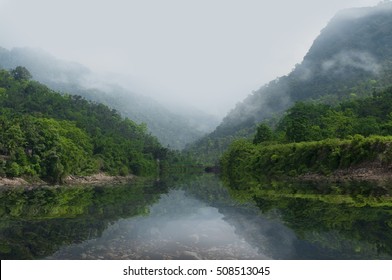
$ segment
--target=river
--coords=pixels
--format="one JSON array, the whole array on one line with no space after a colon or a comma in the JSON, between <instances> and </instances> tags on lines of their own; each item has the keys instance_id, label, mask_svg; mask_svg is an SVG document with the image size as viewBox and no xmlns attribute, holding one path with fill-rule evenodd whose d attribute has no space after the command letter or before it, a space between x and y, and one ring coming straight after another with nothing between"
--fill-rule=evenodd
<instances>
[{"instance_id":1,"label":"river","mask_svg":"<svg viewBox=\"0 0 392 280\"><path fill-rule=\"evenodd\" d=\"M117 186L77 186L18 188L0 189L0 259L216 259L392 259L392 202L390 185L359 182L353 183L329 184L273 182L263 189L241 186L227 187L214 175L175 177L158 181L139 181Z\"/></svg>"}]
</instances>

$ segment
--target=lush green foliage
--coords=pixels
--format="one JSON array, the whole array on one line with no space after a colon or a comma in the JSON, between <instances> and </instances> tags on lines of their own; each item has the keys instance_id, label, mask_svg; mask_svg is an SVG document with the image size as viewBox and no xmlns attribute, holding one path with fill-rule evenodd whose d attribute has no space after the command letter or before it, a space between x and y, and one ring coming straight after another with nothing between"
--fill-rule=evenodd
<instances>
[{"instance_id":1,"label":"lush green foliage","mask_svg":"<svg viewBox=\"0 0 392 280\"><path fill-rule=\"evenodd\" d=\"M344 102L335 107L323 104L299 102L289 109L278 125L276 131L275 139L288 142L315 141L330 138L338 138L343 139L358 134L365 136L376 135L392 135L392 87L379 93L374 93L372 97L361 99L356 99Z\"/></svg>"},{"instance_id":2,"label":"lush green foliage","mask_svg":"<svg viewBox=\"0 0 392 280\"><path fill-rule=\"evenodd\" d=\"M59 92L79 95L88 100L104 104L119 111L121 115L130 119L139 124L143 123L147 124L148 131L158 138L160 143L165 147L170 146L171 149L183 149L185 145L198 139L208 132L212 131L218 124L218 118L189 108L183 108L178 112L173 108L169 109L165 106L154 100L143 95L137 93L113 83L113 77L109 76L96 75L87 68L79 64L60 60L41 50L28 48L15 48L8 50L0 47L0 68L9 69L17 68L20 65L25 66L31 73L36 80Z\"/></svg>"},{"instance_id":3,"label":"lush green foliage","mask_svg":"<svg viewBox=\"0 0 392 280\"><path fill-rule=\"evenodd\" d=\"M391 85L392 69L392 6L390 2L376 7L343 12L334 17L316 40L304 58L303 62L297 65L288 75L277 78L251 94L228 114L214 132L192 145L189 149L195 155L202 158L204 153L214 154L219 157L232 141L242 137L249 138L256 130L257 123L279 119L282 113L298 101L315 101L331 105L335 105L344 100L353 100L370 96L372 92ZM317 125L312 125L312 120L308 123L294 122L292 126L297 126L295 135L286 134L290 141L304 141L322 139L326 136L321 134ZM331 121L340 118L337 129L336 136L350 134L350 122L354 117L348 109L340 111L338 115L326 115ZM367 129L367 134L374 134L374 119L364 119L363 130ZM302 135L298 133L301 125L305 125ZM361 17L351 17L350 13L361 14ZM220 147L212 153L211 148L216 146ZM315 110L323 109L320 106L316 106ZM331 132L336 127L330 126ZM361 126L351 128L358 130ZM308 116L314 115L311 110Z\"/></svg>"},{"instance_id":4,"label":"lush green foliage","mask_svg":"<svg viewBox=\"0 0 392 280\"><path fill-rule=\"evenodd\" d=\"M285 175L294 176L308 172L328 174L338 169L345 169L367 163L383 168L392 163L391 135L392 119L392 87L383 92L375 94L371 97L343 102L334 107L323 104L299 102L290 108L272 133L270 128L264 123L259 126L259 130L252 141L258 145L253 145L248 141L244 140L235 142L224 155L221 162L223 169L229 178L244 180L248 176L278 176ZM268 134L264 141L260 141L260 134Z\"/></svg>"},{"instance_id":5,"label":"lush green foliage","mask_svg":"<svg viewBox=\"0 0 392 280\"><path fill-rule=\"evenodd\" d=\"M238 183L246 181L250 178L257 178L261 179L270 176L296 176L300 174L310 173L319 173L327 175L338 169L346 169L357 166L361 164L366 164L377 167L385 168L392 163L392 137L374 136L366 138L357 134L352 140L329 139L320 141L305 142L285 144L261 145L254 145L245 140L235 141L221 159L222 170L224 175L229 181Z\"/></svg>"},{"instance_id":6,"label":"lush green foliage","mask_svg":"<svg viewBox=\"0 0 392 280\"><path fill-rule=\"evenodd\" d=\"M264 142L271 141L273 138L273 133L271 129L267 124L263 123L262 123L258 125L255 136L254 135L253 143L256 144Z\"/></svg>"},{"instance_id":7,"label":"lush green foliage","mask_svg":"<svg viewBox=\"0 0 392 280\"><path fill-rule=\"evenodd\" d=\"M139 175L155 174L157 170L157 159L164 160L168 151L158 143L157 139L148 134L145 125L139 125L128 119L124 119L115 111L104 105L86 101L81 96L61 95L51 90L37 82L28 80L29 76L22 68L16 72L21 72L17 79L11 74L17 70L10 71L0 70L0 174L10 176L27 176L38 177L53 182L60 182L66 176L70 174L84 175L102 171L107 173L125 175L131 173Z\"/></svg>"}]
</instances>

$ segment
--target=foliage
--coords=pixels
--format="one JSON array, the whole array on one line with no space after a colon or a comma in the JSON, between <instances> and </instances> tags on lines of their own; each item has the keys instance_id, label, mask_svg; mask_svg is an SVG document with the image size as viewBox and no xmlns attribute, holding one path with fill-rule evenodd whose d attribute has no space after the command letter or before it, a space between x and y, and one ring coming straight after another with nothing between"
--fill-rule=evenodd
<instances>
[{"instance_id":1,"label":"foliage","mask_svg":"<svg viewBox=\"0 0 392 280\"><path fill-rule=\"evenodd\" d=\"M208 132L212 131L218 123L217 117L211 116L199 111L186 109L178 112L168 108L152 99L113 83L109 77L97 76L84 66L77 63L63 61L52 56L41 50L29 48L14 48L10 50L4 49L0 47L0 68L8 69L12 69L20 65L26 66L36 80L46 85L50 88L63 93L71 93L75 95L79 95L88 100L104 104L119 111L123 117L127 117L138 124L145 123L147 124L148 131L158 138L160 143L165 147L169 147L172 149L183 149L185 145L198 139ZM86 83L86 81L99 81L99 83Z\"/></svg>"},{"instance_id":2,"label":"foliage","mask_svg":"<svg viewBox=\"0 0 392 280\"><path fill-rule=\"evenodd\" d=\"M390 130L392 106L392 88L388 88L381 92L375 93L370 97L342 102L336 106L332 106L311 102L299 102L289 109L279 123L276 129L275 133L283 135L282 141L289 142L316 141L328 138L339 138L341 139L348 138L356 134L365 136L376 135L390 135L392 130Z\"/></svg>"},{"instance_id":3,"label":"foliage","mask_svg":"<svg viewBox=\"0 0 392 280\"><path fill-rule=\"evenodd\" d=\"M11 74L15 80L29 80L33 77L32 76L28 70L24 67L22 66L18 66L14 69L10 71Z\"/></svg>"},{"instance_id":4,"label":"foliage","mask_svg":"<svg viewBox=\"0 0 392 280\"><path fill-rule=\"evenodd\" d=\"M253 144L257 144L268 141L271 141L273 137L273 133L270 127L265 123L260 123L257 127L256 133L253 140Z\"/></svg>"},{"instance_id":5,"label":"foliage","mask_svg":"<svg viewBox=\"0 0 392 280\"><path fill-rule=\"evenodd\" d=\"M156 138L148 134L145 124L139 125L128 119L124 119L114 110L104 105L87 101L80 96L62 95L51 90L38 82L15 78L12 73L1 69L0 74L0 164L0 174L10 176L27 176L38 177L54 183L61 182L64 177L70 174L79 175L85 175L102 171L111 174L118 174L125 175L131 173L138 175L151 175L157 173L157 159L166 160L167 149L162 147Z\"/></svg>"},{"instance_id":6,"label":"foliage","mask_svg":"<svg viewBox=\"0 0 392 280\"><path fill-rule=\"evenodd\" d=\"M214 154L220 158L223 148L213 152L207 145L225 142L225 149L229 146L230 142L241 137L251 138L256 129L257 123L279 119L282 114L296 102L311 101L322 103L334 106L343 101L351 100L354 102L358 99L371 96L373 92L391 85L392 77L392 20L392 8L388 7L382 7L364 8L359 12L355 10L340 13L330 21L327 27L323 29L302 61L288 75L277 78L249 95L244 101L236 105L223 120L216 130L189 147L193 153L199 156L204 153ZM336 137L343 138L347 135L357 133L366 135L377 134L378 127L374 126L376 119L366 118L353 127L352 122L358 112L353 112L342 110L324 114L325 121L334 126L329 126L331 136L324 135L327 131L318 125L319 119L317 110L329 109L320 105L313 107L305 106L309 111L300 110L301 115L295 116L297 109L301 109L299 105L291 111L291 123L286 123L287 127L287 141L293 141L297 142L323 139L327 137ZM361 13L361 17L353 17L349 14ZM247 134L238 135L238 131L247 131Z\"/></svg>"},{"instance_id":7,"label":"foliage","mask_svg":"<svg viewBox=\"0 0 392 280\"><path fill-rule=\"evenodd\" d=\"M320 141L267 145L253 145L249 142L240 141L234 142L221 159L222 171L225 178L235 184L248 180L249 178L260 179L270 176L280 177L283 176L295 176L307 173L319 173L327 175L338 169L346 169L363 164L373 165L384 168L392 164L392 137L373 136L366 138L359 135L350 140L329 139Z\"/></svg>"}]
</instances>

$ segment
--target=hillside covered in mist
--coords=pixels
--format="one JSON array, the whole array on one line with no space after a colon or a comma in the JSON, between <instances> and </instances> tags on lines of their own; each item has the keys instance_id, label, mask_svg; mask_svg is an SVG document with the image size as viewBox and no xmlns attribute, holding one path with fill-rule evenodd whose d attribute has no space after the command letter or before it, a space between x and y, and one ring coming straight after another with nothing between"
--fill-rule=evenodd
<instances>
[{"instance_id":1,"label":"hillside covered in mist","mask_svg":"<svg viewBox=\"0 0 392 280\"><path fill-rule=\"evenodd\" d=\"M145 123L149 131L158 138L162 145L167 146L173 149L182 149L185 145L198 139L214 129L218 123L218 119L195 109L191 109L174 111L167 108L151 98L134 92L119 85L112 81L111 77L96 74L86 67L77 63L60 60L39 49L21 48L16 48L9 50L0 47L0 69L13 69L18 66L24 66L30 71L34 79L46 85L55 90L60 92L79 95L89 100L97 102L103 103L117 110L124 116L140 124ZM171 107L175 107L175 100L173 100L174 105Z\"/></svg>"},{"instance_id":2,"label":"hillside covered in mist","mask_svg":"<svg viewBox=\"0 0 392 280\"><path fill-rule=\"evenodd\" d=\"M333 105L345 100L366 97L377 91L391 84L392 72L392 2L384 2L375 7L347 9L338 13L321 32L316 39L301 63L296 65L294 69L288 75L277 78L251 94L234 108L229 113L215 131L192 145L188 146L188 151L196 155L202 155L201 160L210 161L215 161L234 139L241 137L250 137L254 134L258 123L265 121L274 126L285 111L297 101L310 100Z\"/></svg>"}]
</instances>

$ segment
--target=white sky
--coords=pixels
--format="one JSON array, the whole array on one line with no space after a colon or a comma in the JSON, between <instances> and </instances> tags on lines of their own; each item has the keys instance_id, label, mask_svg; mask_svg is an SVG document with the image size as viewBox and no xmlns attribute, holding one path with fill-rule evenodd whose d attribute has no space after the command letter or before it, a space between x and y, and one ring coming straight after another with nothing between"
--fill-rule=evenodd
<instances>
[{"instance_id":1,"label":"white sky","mask_svg":"<svg viewBox=\"0 0 392 280\"><path fill-rule=\"evenodd\" d=\"M0 46L7 48L18 47L39 47L60 58L79 62L97 71L122 73L130 77L132 87L138 92L148 94L159 100L168 100L181 104L186 103L208 112L222 116L238 102L267 82L279 76L288 74L296 63L300 63L315 38L337 11L344 8L376 5L379 0L230 0L32 0L0 0Z\"/></svg>"}]
</instances>

